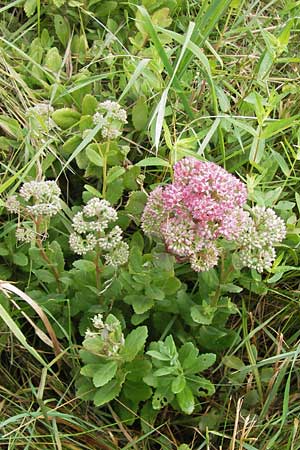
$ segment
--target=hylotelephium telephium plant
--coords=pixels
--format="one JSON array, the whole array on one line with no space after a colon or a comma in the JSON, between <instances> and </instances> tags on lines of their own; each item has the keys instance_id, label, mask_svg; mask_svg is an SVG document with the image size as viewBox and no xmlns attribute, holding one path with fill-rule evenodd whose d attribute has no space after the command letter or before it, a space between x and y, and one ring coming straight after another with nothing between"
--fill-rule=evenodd
<instances>
[{"instance_id":1,"label":"hylotelephium telephium plant","mask_svg":"<svg viewBox=\"0 0 300 450\"><path fill-rule=\"evenodd\" d=\"M259 206L254 207L248 211L244 209L246 205L247 197L246 186L238 179L219 166L211 162L204 162L192 157L186 157L174 165L174 182L165 186L158 186L149 196L142 218L142 229L147 235L158 238L164 242L167 251L175 255L178 261L189 261L193 270L199 272L209 270L218 264L219 258L223 250L223 240L235 243L235 249L240 267L245 266L260 272L271 267L276 255L274 247L284 239L286 232L285 224L282 219L278 217L272 209Z\"/></svg>"}]
</instances>

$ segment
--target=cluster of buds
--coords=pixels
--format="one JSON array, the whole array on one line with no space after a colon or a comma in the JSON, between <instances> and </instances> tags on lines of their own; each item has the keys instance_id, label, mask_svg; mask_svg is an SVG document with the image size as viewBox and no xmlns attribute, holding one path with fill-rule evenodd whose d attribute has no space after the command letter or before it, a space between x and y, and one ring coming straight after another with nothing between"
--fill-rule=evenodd
<instances>
[{"instance_id":1,"label":"cluster of buds","mask_svg":"<svg viewBox=\"0 0 300 450\"><path fill-rule=\"evenodd\" d=\"M92 341L97 340L97 354L100 354L102 356L116 356L121 348L124 346L125 341L120 322L116 317L111 314L108 315L105 321L103 321L103 314L97 314L92 318L93 330L88 328L85 334L85 341L83 342L83 346L89 347L88 344Z\"/></svg>"},{"instance_id":2,"label":"cluster of buds","mask_svg":"<svg viewBox=\"0 0 300 450\"><path fill-rule=\"evenodd\" d=\"M264 269L270 269L276 256L275 250L274 246L280 243L285 238L286 232L286 228L283 220L277 216L272 209L258 206L251 208L251 214L248 214L245 224L237 240L237 242L239 249L238 254L241 265L257 270L259 272L263 272Z\"/></svg>"},{"instance_id":3,"label":"cluster of buds","mask_svg":"<svg viewBox=\"0 0 300 450\"><path fill-rule=\"evenodd\" d=\"M284 222L270 209L264 210L257 208L253 208L253 218L242 208L246 205L247 195L246 187L242 182L222 168L211 162L204 162L188 156L174 165L174 182L164 187L158 186L149 196L142 218L142 228L147 235L160 238L165 244L167 251L175 255L178 261L189 261L193 270L198 271L206 271L217 265L222 239L235 242L239 251L240 261L246 266L261 271L269 268L275 256L275 251L271 246L280 242L285 234Z\"/></svg>"},{"instance_id":4,"label":"cluster of buds","mask_svg":"<svg viewBox=\"0 0 300 450\"><path fill-rule=\"evenodd\" d=\"M34 240L37 233L46 232L47 224L50 218L58 213L62 208L60 199L61 191L59 187L55 181L31 181L23 184L19 192L19 194L8 197L6 204L8 211L12 213L18 214L19 220L19 224L16 231L17 240L29 243Z\"/></svg>"},{"instance_id":5,"label":"cluster of buds","mask_svg":"<svg viewBox=\"0 0 300 450\"><path fill-rule=\"evenodd\" d=\"M113 140L118 138L121 134L123 125L127 122L127 116L126 112L117 102L108 100L99 104L96 112L93 117L93 121L95 125L100 125L100 131L102 136L104 140Z\"/></svg>"},{"instance_id":6,"label":"cluster of buds","mask_svg":"<svg viewBox=\"0 0 300 450\"><path fill-rule=\"evenodd\" d=\"M98 251L104 255L105 263L115 268L127 262L129 254L128 245L122 239L122 231L119 226L115 226L109 231L109 224L117 221L117 213L115 209L111 207L108 201L99 199L95 197L89 200L82 210L74 215L72 226L75 231L70 234L69 242L71 249L76 253L80 255L84 255L90 251Z\"/></svg>"}]
</instances>

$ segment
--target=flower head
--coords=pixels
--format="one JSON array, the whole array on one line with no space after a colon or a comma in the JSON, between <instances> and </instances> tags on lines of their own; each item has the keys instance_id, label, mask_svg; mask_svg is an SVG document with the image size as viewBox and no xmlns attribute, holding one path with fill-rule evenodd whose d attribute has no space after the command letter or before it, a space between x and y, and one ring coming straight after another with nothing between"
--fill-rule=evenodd
<instances>
[{"instance_id":1,"label":"flower head","mask_svg":"<svg viewBox=\"0 0 300 450\"><path fill-rule=\"evenodd\" d=\"M218 238L233 240L238 236L245 219L245 214L242 208L246 202L247 196L246 187L242 182L222 168L211 162L200 161L195 158L190 157L181 159L174 167L174 182L164 187L159 186L149 196L142 218L142 228L146 234L160 237L165 243L167 250L177 256L189 259L194 270L208 270L217 263L219 254L216 244Z\"/></svg>"},{"instance_id":2,"label":"flower head","mask_svg":"<svg viewBox=\"0 0 300 450\"><path fill-rule=\"evenodd\" d=\"M274 246L280 243L285 238L286 232L286 228L282 219L270 208L256 206L251 209L251 215L247 213L247 220L245 220L244 225L241 232L237 238L237 242L239 249L238 255L242 265L261 272L265 269L270 269L276 256Z\"/></svg>"},{"instance_id":3,"label":"flower head","mask_svg":"<svg viewBox=\"0 0 300 450\"><path fill-rule=\"evenodd\" d=\"M100 129L103 139L108 140L112 140L116 139L121 135L123 126L127 121L127 116L126 112L116 101L107 100L99 104L97 110L93 117L93 121L95 124L100 126Z\"/></svg>"},{"instance_id":4,"label":"flower head","mask_svg":"<svg viewBox=\"0 0 300 450\"><path fill-rule=\"evenodd\" d=\"M127 262L129 253L127 243L123 242L122 237L122 231L119 226L115 226L109 231L110 224L117 220L117 211L105 200L101 200L95 197L89 200L82 210L74 215L72 224L74 231L69 238L69 243L72 250L77 254L84 255L90 251L99 251L104 257L106 264L115 268Z\"/></svg>"}]
</instances>

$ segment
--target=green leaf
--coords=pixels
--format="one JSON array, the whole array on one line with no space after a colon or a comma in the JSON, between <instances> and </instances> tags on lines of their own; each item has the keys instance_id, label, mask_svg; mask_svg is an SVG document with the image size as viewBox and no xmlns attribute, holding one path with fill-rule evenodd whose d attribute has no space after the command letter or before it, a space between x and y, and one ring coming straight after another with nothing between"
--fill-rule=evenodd
<instances>
[{"instance_id":1,"label":"green leaf","mask_svg":"<svg viewBox=\"0 0 300 450\"><path fill-rule=\"evenodd\" d=\"M126 337L124 346L120 352L120 356L126 361L132 361L143 348L145 344L148 335L148 331L146 326L141 326L128 333L130 334Z\"/></svg>"},{"instance_id":2,"label":"green leaf","mask_svg":"<svg viewBox=\"0 0 300 450\"><path fill-rule=\"evenodd\" d=\"M225 356L222 358L222 362L225 366L230 368L232 369L239 370L246 366L245 365L243 361L239 358L233 355L229 355L231 356Z\"/></svg>"},{"instance_id":3,"label":"green leaf","mask_svg":"<svg viewBox=\"0 0 300 450\"><path fill-rule=\"evenodd\" d=\"M27 17L31 17L34 13L37 7L37 4L38 0L26 0L24 4L24 10Z\"/></svg>"},{"instance_id":4,"label":"green leaf","mask_svg":"<svg viewBox=\"0 0 300 450\"><path fill-rule=\"evenodd\" d=\"M98 389L93 399L95 406L101 406L109 402L115 398L120 392L121 390L121 386L122 386L119 380L112 380L102 387Z\"/></svg>"},{"instance_id":5,"label":"green leaf","mask_svg":"<svg viewBox=\"0 0 300 450\"><path fill-rule=\"evenodd\" d=\"M73 264L74 267L85 272L95 271L95 264L93 261L83 260L82 259L80 260L74 261Z\"/></svg>"},{"instance_id":6,"label":"green leaf","mask_svg":"<svg viewBox=\"0 0 300 450\"><path fill-rule=\"evenodd\" d=\"M106 194L106 200L108 200L111 204L115 205L121 198L124 190L123 182L122 178L119 178L115 179L114 183L110 183L108 186Z\"/></svg>"},{"instance_id":7,"label":"green leaf","mask_svg":"<svg viewBox=\"0 0 300 450\"><path fill-rule=\"evenodd\" d=\"M143 382L141 382L126 380L122 391L127 399L134 400L132 401L136 402L144 401L150 398L152 393L152 389Z\"/></svg>"},{"instance_id":8,"label":"green leaf","mask_svg":"<svg viewBox=\"0 0 300 450\"><path fill-rule=\"evenodd\" d=\"M126 212L133 216L135 219L139 219L144 209L147 200L147 196L144 192L138 191L133 191L130 195L127 203L125 207Z\"/></svg>"},{"instance_id":9,"label":"green leaf","mask_svg":"<svg viewBox=\"0 0 300 450\"><path fill-rule=\"evenodd\" d=\"M15 253L13 256L13 261L16 265L21 266L26 266L28 263L28 259L26 255L22 253Z\"/></svg>"},{"instance_id":10,"label":"green leaf","mask_svg":"<svg viewBox=\"0 0 300 450\"><path fill-rule=\"evenodd\" d=\"M98 369L94 374L93 379L93 383L95 387L99 387L103 386L109 382L114 376L116 373L118 366L117 362L115 361L110 361L105 364L101 365Z\"/></svg>"},{"instance_id":11,"label":"green leaf","mask_svg":"<svg viewBox=\"0 0 300 450\"><path fill-rule=\"evenodd\" d=\"M56 280L54 276L49 270L43 269L38 269L40 270L35 270L34 272L39 281L41 281L47 283L52 283L56 282Z\"/></svg>"},{"instance_id":12,"label":"green leaf","mask_svg":"<svg viewBox=\"0 0 300 450\"><path fill-rule=\"evenodd\" d=\"M47 53L45 59L45 66L49 69L54 72L58 72L60 69L62 65L62 58L58 51L59 50L55 47L51 48L50 48Z\"/></svg>"},{"instance_id":13,"label":"green leaf","mask_svg":"<svg viewBox=\"0 0 300 450\"><path fill-rule=\"evenodd\" d=\"M182 375L180 375L174 379L171 386L171 389L174 394L178 394L179 393L185 388L186 384L186 380L184 376Z\"/></svg>"},{"instance_id":14,"label":"green leaf","mask_svg":"<svg viewBox=\"0 0 300 450\"><path fill-rule=\"evenodd\" d=\"M154 25L159 25L164 28L166 28L172 23L172 19L169 15L170 10L168 10L170 9L166 7L164 8L159 9L152 14L151 18Z\"/></svg>"},{"instance_id":15,"label":"green leaf","mask_svg":"<svg viewBox=\"0 0 300 450\"><path fill-rule=\"evenodd\" d=\"M168 361L170 360L169 356L163 354L157 351L153 350L150 350L146 352L147 354L148 355L155 359L157 359L161 361Z\"/></svg>"},{"instance_id":16,"label":"green leaf","mask_svg":"<svg viewBox=\"0 0 300 450\"><path fill-rule=\"evenodd\" d=\"M81 142L82 140L80 136L75 135L71 137L63 144L62 148L62 152L64 156L68 156L72 154L73 152L78 146Z\"/></svg>"},{"instance_id":17,"label":"green leaf","mask_svg":"<svg viewBox=\"0 0 300 450\"><path fill-rule=\"evenodd\" d=\"M89 115L93 116L95 113L98 106L98 102L96 98L92 95L90 94L86 94L83 99L82 104L82 114L85 115Z\"/></svg>"},{"instance_id":18,"label":"green leaf","mask_svg":"<svg viewBox=\"0 0 300 450\"><path fill-rule=\"evenodd\" d=\"M69 23L66 18L61 16L62 15L55 15L54 18L54 25L56 34L58 38L64 47L66 48L70 35L70 27Z\"/></svg>"},{"instance_id":19,"label":"green leaf","mask_svg":"<svg viewBox=\"0 0 300 450\"><path fill-rule=\"evenodd\" d=\"M69 108L62 108L57 110L52 114L52 118L56 124L64 130L69 128L79 122L81 115L79 112L73 109Z\"/></svg>"},{"instance_id":20,"label":"green leaf","mask_svg":"<svg viewBox=\"0 0 300 450\"><path fill-rule=\"evenodd\" d=\"M265 127L261 135L262 140L263 139L267 139L276 135L280 133L286 129L292 127L299 125L299 116L295 116L295 117L286 118L284 119L280 119L273 121L267 125Z\"/></svg>"},{"instance_id":21,"label":"green leaf","mask_svg":"<svg viewBox=\"0 0 300 450\"><path fill-rule=\"evenodd\" d=\"M63 272L65 263L64 256L62 249L60 245L57 241L52 241L49 245L47 251L49 254L51 260L55 265L57 268L59 272Z\"/></svg>"},{"instance_id":22,"label":"green leaf","mask_svg":"<svg viewBox=\"0 0 300 450\"><path fill-rule=\"evenodd\" d=\"M94 149L91 145L86 148L86 154L90 162L91 162L98 167L103 167L103 160L99 153L95 150Z\"/></svg>"},{"instance_id":23,"label":"green leaf","mask_svg":"<svg viewBox=\"0 0 300 450\"><path fill-rule=\"evenodd\" d=\"M146 129L146 127L148 120L148 108L145 97L140 97L134 106L132 110L132 118L133 124L136 130L141 131Z\"/></svg>"},{"instance_id":24,"label":"green leaf","mask_svg":"<svg viewBox=\"0 0 300 450\"><path fill-rule=\"evenodd\" d=\"M98 361L95 363L89 363L83 366L80 371L80 374L86 377L93 378L93 377L95 373L99 368L99 363ZM95 355L88 354L90 355L95 357ZM96 358L98 358L97 355ZM100 365L101 367L101 362ZM88 353L87 351L86 353Z\"/></svg>"},{"instance_id":25,"label":"green leaf","mask_svg":"<svg viewBox=\"0 0 300 450\"><path fill-rule=\"evenodd\" d=\"M154 304L154 300L151 298L147 297L143 295L131 294L133 295L128 295L124 297L125 304L126 303L132 305L133 309L136 314L142 314L152 308Z\"/></svg>"},{"instance_id":26,"label":"green leaf","mask_svg":"<svg viewBox=\"0 0 300 450\"><path fill-rule=\"evenodd\" d=\"M157 377L161 377L167 375L173 374L177 372L177 368L173 366L166 366L157 370L152 374Z\"/></svg>"},{"instance_id":27,"label":"green leaf","mask_svg":"<svg viewBox=\"0 0 300 450\"><path fill-rule=\"evenodd\" d=\"M272 154L278 165L286 177L289 177L290 175L290 170L287 163L283 157L283 156L274 150L271 150Z\"/></svg>"},{"instance_id":28,"label":"green leaf","mask_svg":"<svg viewBox=\"0 0 300 450\"><path fill-rule=\"evenodd\" d=\"M140 174L141 170L140 167L134 166L132 166L128 168L124 174L123 179L124 188L131 191L138 189L137 179Z\"/></svg>"},{"instance_id":29,"label":"green leaf","mask_svg":"<svg viewBox=\"0 0 300 450\"><path fill-rule=\"evenodd\" d=\"M118 166L114 166L109 169L107 176L107 184L110 184L120 177L125 173L125 169L122 167Z\"/></svg>"},{"instance_id":30,"label":"green leaf","mask_svg":"<svg viewBox=\"0 0 300 450\"><path fill-rule=\"evenodd\" d=\"M15 139L20 140L24 137L23 136L21 128L17 120L6 116L4 115L0 115L0 128L5 132L3 133L7 134Z\"/></svg>"},{"instance_id":31,"label":"green leaf","mask_svg":"<svg viewBox=\"0 0 300 450\"><path fill-rule=\"evenodd\" d=\"M190 388L186 385L183 390L179 392L176 396L179 405L183 412L187 414L191 414L194 410L195 405L194 398L193 394Z\"/></svg>"},{"instance_id":32,"label":"green leaf","mask_svg":"<svg viewBox=\"0 0 300 450\"><path fill-rule=\"evenodd\" d=\"M161 166L168 167L170 166L169 162L158 157L150 157L142 160L135 164L137 166L143 167L152 166Z\"/></svg>"},{"instance_id":33,"label":"green leaf","mask_svg":"<svg viewBox=\"0 0 300 450\"><path fill-rule=\"evenodd\" d=\"M217 307L213 307L211 306L205 302L203 302L203 305L199 305L191 307L191 316L194 321L195 322L204 325L209 325L212 323L214 316L215 312L217 311Z\"/></svg>"}]
</instances>

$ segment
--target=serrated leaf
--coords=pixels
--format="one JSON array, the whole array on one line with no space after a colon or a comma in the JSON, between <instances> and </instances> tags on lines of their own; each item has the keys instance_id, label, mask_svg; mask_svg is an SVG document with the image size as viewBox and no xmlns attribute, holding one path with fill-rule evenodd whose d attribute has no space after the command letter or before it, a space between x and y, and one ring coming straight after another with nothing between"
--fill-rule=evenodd
<instances>
[{"instance_id":1,"label":"serrated leaf","mask_svg":"<svg viewBox=\"0 0 300 450\"><path fill-rule=\"evenodd\" d=\"M80 373L82 375L86 377L92 378L97 370L99 369L99 363L88 363L81 368ZM92 356L94 356L93 354Z\"/></svg>"},{"instance_id":2,"label":"serrated leaf","mask_svg":"<svg viewBox=\"0 0 300 450\"><path fill-rule=\"evenodd\" d=\"M52 283L56 282L56 280L54 276L49 270L43 269L38 269L40 270L35 270L34 272L39 281L41 281L45 283Z\"/></svg>"},{"instance_id":3,"label":"serrated leaf","mask_svg":"<svg viewBox=\"0 0 300 450\"><path fill-rule=\"evenodd\" d=\"M203 304L205 305L201 305L193 306L191 309L191 316L194 322L204 325L209 325L213 322L214 315L217 310L218 309L207 304Z\"/></svg>"},{"instance_id":4,"label":"serrated leaf","mask_svg":"<svg viewBox=\"0 0 300 450\"><path fill-rule=\"evenodd\" d=\"M109 184L113 182L120 177L125 173L125 169L122 167L118 166L114 166L109 169L107 176L107 184Z\"/></svg>"},{"instance_id":5,"label":"serrated leaf","mask_svg":"<svg viewBox=\"0 0 300 450\"><path fill-rule=\"evenodd\" d=\"M95 406L101 406L111 401L112 400L120 393L121 389L121 385L120 381L116 380L112 380L102 387L98 389L97 390L96 394L94 395L93 399Z\"/></svg>"},{"instance_id":6,"label":"serrated leaf","mask_svg":"<svg viewBox=\"0 0 300 450\"><path fill-rule=\"evenodd\" d=\"M153 307L154 303L153 299L145 296L143 295L131 294L133 295L128 295L124 297L125 304L126 303L132 305L133 309L136 314L142 314L144 313Z\"/></svg>"},{"instance_id":7,"label":"serrated leaf","mask_svg":"<svg viewBox=\"0 0 300 450\"><path fill-rule=\"evenodd\" d=\"M62 65L62 58L58 51L59 50L55 47L48 49L45 59L45 66L49 69L54 72L58 72L60 69Z\"/></svg>"},{"instance_id":8,"label":"serrated leaf","mask_svg":"<svg viewBox=\"0 0 300 450\"><path fill-rule=\"evenodd\" d=\"M27 17L31 17L34 13L37 7L37 0L26 0L24 4L24 10Z\"/></svg>"},{"instance_id":9,"label":"serrated leaf","mask_svg":"<svg viewBox=\"0 0 300 450\"><path fill-rule=\"evenodd\" d=\"M109 382L114 376L116 373L118 366L117 362L115 361L110 361L105 364L101 365L98 369L94 374L93 379L93 383L95 387L99 387L103 386Z\"/></svg>"},{"instance_id":10,"label":"serrated leaf","mask_svg":"<svg viewBox=\"0 0 300 450\"><path fill-rule=\"evenodd\" d=\"M160 9L159 9L153 13L152 17L151 15L152 22L154 25L158 25L162 27L162 28L166 28L172 23L172 19L169 15L170 11L169 8L165 7Z\"/></svg>"},{"instance_id":11,"label":"serrated leaf","mask_svg":"<svg viewBox=\"0 0 300 450\"><path fill-rule=\"evenodd\" d=\"M126 337L124 346L120 352L120 356L126 361L132 361L143 348L145 344L148 335L148 331L146 326L141 326L128 333L130 334Z\"/></svg>"},{"instance_id":12,"label":"serrated leaf","mask_svg":"<svg viewBox=\"0 0 300 450\"><path fill-rule=\"evenodd\" d=\"M119 178L114 181L114 183L109 184L107 189L106 196L106 200L107 200L113 205L114 205L119 201L122 196L124 189L123 182L122 178Z\"/></svg>"},{"instance_id":13,"label":"serrated leaf","mask_svg":"<svg viewBox=\"0 0 300 450\"><path fill-rule=\"evenodd\" d=\"M193 394L190 388L186 385L182 391L177 394L176 395L177 400L179 405L183 412L187 413L185 414L190 414L194 411L195 403Z\"/></svg>"}]
</instances>

